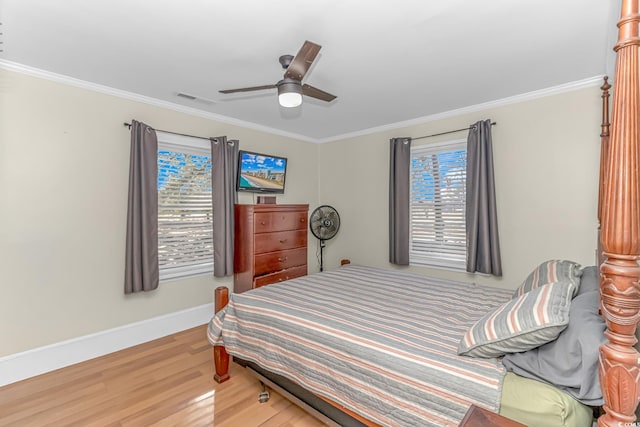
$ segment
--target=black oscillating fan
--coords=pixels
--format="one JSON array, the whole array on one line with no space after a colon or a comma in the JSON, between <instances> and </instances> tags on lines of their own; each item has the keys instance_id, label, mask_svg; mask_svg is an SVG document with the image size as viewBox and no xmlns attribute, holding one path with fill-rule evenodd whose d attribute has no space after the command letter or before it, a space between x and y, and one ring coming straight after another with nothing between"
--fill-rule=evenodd
<instances>
[{"instance_id":1,"label":"black oscillating fan","mask_svg":"<svg viewBox=\"0 0 640 427\"><path fill-rule=\"evenodd\" d=\"M320 271L323 272L323 250L325 246L325 241L334 237L337 233L340 227L340 219L339 215L335 209L328 205L322 205L315 209L310 216L309 225L312 233L320 242Z\"/></svg>"}]
</instances>

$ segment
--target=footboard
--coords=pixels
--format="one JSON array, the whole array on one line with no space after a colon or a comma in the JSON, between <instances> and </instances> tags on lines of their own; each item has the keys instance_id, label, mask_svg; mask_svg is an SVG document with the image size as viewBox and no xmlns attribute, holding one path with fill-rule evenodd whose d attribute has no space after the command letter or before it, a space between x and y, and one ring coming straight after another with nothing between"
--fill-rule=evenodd
<instances>
[{"instance_id":1,"label":"footboard","mask_svg":"<svg viewBox=\"0 0 640 427\"><path fill-rule=\"evenodd\" d=\"M224 346L220 345L216 345L213 349L213 353L215 368L215 373L214 378L216 382L221 383L229 379L230 378L229 371L229 357ZM214 305L215 313L217 313L221 310L228 304L229 296L227 287L222 286L215 289L214 298Z\"/></svg>"}]
</instances>

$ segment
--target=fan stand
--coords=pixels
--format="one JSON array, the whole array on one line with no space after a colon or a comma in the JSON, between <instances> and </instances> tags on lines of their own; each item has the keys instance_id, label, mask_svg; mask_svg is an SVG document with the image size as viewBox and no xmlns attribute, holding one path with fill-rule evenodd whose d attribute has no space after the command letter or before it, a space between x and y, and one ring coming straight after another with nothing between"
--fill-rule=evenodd
<instances>
[{"instance_id":1,"label":"fan stand","mask_svg":"<svg viewBox=\"0 0 640 427\"><path fill-rule=\"evenodd\" d=\"M321 239L319 240L320 244L320 272L324 271L323 270L323 250L325 246L325 240Z\"/></svg>"}]
</instances>

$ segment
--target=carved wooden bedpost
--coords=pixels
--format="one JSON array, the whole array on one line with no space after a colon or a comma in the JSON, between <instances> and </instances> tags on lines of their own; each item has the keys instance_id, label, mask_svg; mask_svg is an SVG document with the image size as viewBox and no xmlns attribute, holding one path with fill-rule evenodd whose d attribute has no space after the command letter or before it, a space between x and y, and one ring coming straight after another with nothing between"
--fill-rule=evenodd
<instances>
[{"instance_id":1,"label":"carved wooden bedpost","mask_svg":"<svg viewBox=\"0 0 640 427\"><path fill-rule=\"evenodd\" d=\"M640 104L638 62L639 29L638 0L623 0L618 41L615 47L617 54L616 73L614 82L613 111L609 149L605 171L606 176L602 209L601 237L605 260L601 267L601 309L608 328L605 334L608 340L600 349L600 378L604 396L604 409L607 413L598 419L598 426L619 426L634 422L636 418L634 413L638 404L640 379L639 353L633 347L636 342L635 334L640 312L640 268L637 261L640 257L640 202L639 141L639 108Z\"/></svg>"},{"instance_id":2,"label":"carved wooden bedpost","mask_svg":"<svg viewBox=\"0 0 640 427\"><path fill-rule=\"evenodd\" d=\"M214 378L216 382L221 383L229 379L230 377L229 372L229 357L224 346L216 345L213 349L215 369L215 373ZM228 303L228 288L221 286L215 289L214 298L214 308L216 313L224 308Z\"/></svg>"},{"instance_id":3,"label":"carved wooden bedpost","mask_svg":"<svg viewBox=\"0 0 640 427\"><path fill-rule=\"evenodd\" d=\"M601 86L602 94L602 112L601 135L600 171L599 182L598 207L597 253L596 257L598 266L604 262L603 250L601 240L602 207L606 184L606 169L608 160L609 144L610 130L609 97L610 99L609 90L611 86L608 82L608 76L605 76L603 85Z\"/></svg>"}]
</instances>

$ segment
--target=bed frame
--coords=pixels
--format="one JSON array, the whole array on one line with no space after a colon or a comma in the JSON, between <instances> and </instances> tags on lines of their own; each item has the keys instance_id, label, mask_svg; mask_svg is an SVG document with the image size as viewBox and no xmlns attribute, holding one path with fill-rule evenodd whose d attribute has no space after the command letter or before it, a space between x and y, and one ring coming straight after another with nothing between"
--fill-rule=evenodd
<instances>
[{"instance_id":1,"label":"bed frame","mask_svg":"<svg viewBox=\"0 0 640 427\"><path fill-rule=\"evenodd\" d=\"M612 426L629 425L636 420L635 414L640 394L640 355L634 347L637 341L635 334L640 317L640 221L640 129L639 124L640 102L638 62L639 28L638 0L622 0L621 18L618 24L619 30L618 41L614 49L617 54L610 132L603 132L603 155L601 159L600 196L599 205L602 255L604 259L600 266L601 276L600 286L601 302L601 311L607 326L606 334L607 341L600 349L600 380L604 398L604 414L598 420L598 426ZM603 130L607 127L603 120Z\"/></svg>"},{"instance_id":2,"label":"bed frame","mask_svg":"<svg viewBox=\"0 0 640 427\"><path fill-rule=\"evenodd\" d=\"M606 78L602 87L603 115L602 123L598 213L599 224L598 237L598 257L601 275L600 285L601 309L607 328L605 333L607 341L600 349L600 380L604 398L603 413L598 419L598 426L616 427L633 423L636 419L635 413L640 397L640 353L633 347L637 343L636 330L640 317L640 197L640 101L638 56L640 15L637 0L622 0L618 40L614 48L617 54L612 105L612 118L609 124L609 84ZM213 348L217 383L229 380L229 357L222 345ZM228 289L220 286L215 292L215 305L216 313L228 303ZM365 426L376 426L376 424L348 411L336 404L328 402Z\"/></svg>"}]
</instances>

